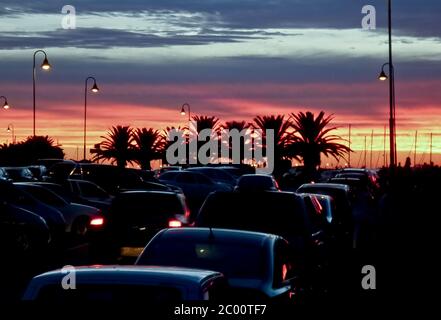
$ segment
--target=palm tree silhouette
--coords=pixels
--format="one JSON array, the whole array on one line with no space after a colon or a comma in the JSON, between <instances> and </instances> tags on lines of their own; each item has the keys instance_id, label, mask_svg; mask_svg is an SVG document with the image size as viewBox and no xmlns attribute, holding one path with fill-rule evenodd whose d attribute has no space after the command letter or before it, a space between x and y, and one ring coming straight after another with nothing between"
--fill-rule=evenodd
<instances>
[{"instance_id":1,"label":"palm tree silhouette","mask_svg":"<svg viewBox=\"0 0 441 320\"><path fill-rule=\"evenodd\" d=\"M143 128L141 129L136 129L133 133L133 139L136 145L136 148L134 154L135 162L141 166L141 169L147 170L151 170L151 166L150 161L152 160L161 159L164 151L165 143L164 139L160 132L151 128Z\"/></svg>"},{"instance_id":2,"label":"palm tree silhouette","mask_svg":"<svg viewBox=\"0 0 441 320\"><path fill-rule=\"evenodd\" d=\"M300 112L296 114L292 113L291 115L292 121L292 127L296 133L294 137L295 141L289 147L291 155L294 157L301 157L306 171L311 172L315 171L317 167L321 164L321 154L334 157L337 160L352 150L350 148L335 141L343 140L339 135L328 134L332 131L337 129L337 127L328 127L330 123L333 119L333 115L325 117L325 114L322 110L316 118L313 113L309 112L304 113Z\"/></svg>"},{"instance_id":3,"label":"palm tree silhouette","mask_svg":"<svg viewBox=\"0 0 441 320\"><path fill-rule=\"evenodd\" d=\"M205 141L197 141L197 154L199 154L199 151L202 145L204 145L206 141L215 137L213 136L218 134L220 125L220 122L218 118L213 116L199 116L197 115L192 117L192 120L196 122L196 128L195 128L198 135L203 131L203 130L208 129L212 130L212 134L211 137L207 137ZM199 159L199 157L197 157L197 163L200 164ZM191 131L194 128L190 128ZM208 153L207 156L209 156Z\"/></svg>"},{"instance_id":4,"label":"palm tree silhouette","mask_svg":"<svg viewBox=\"0 0 441 320\"><path fill-rule=\"evenodd\" d=\"M110 160L112 164L116 162L118 167L123 168L129 163L133 162L134 155L133 136L133 129L128 126L117 126L108 131L106 136L100 136L105 140L100 143L101 148L95 152L96 154L92 160L98 162L102 160Z\"/></svg>"},{"instance_id":5,"label":"palm tree silhouette","mask_svg":"<svg viewBox=\"0 0 441 320\"><path fill-rule=\"evenodd\" d=\"M293 137L292 132L290 132L291 125L292 125L290 121L285 119L283 115L258 116L254 118L254 128L262 130L263 136L263 140L264 148L266 145L266 129L274 130L274 160L275 168L279 167L283 159L290 158L290 153L288 152L288 148L293 141Z\"/></svg>"},{"instance_id":6,"label":"palm tree silhouette","mask_svg":"<svg viewBox=\"0 0 441 320\"><path fill-rule=\"evenodd\" d=\"M229 121L224 124L223 128L227 130L231 130L236 129L240 133L244 130L251 128L251 124L245 121ZM240 150L240 163L244 163L245 154L244 149L246 146L246 141L242 141L242 144ZM229 140L228 142L228 146L230 157L231 160L232 158L232 146Z\"/></svg>"},{"instance_id":7,"label":"palm tree silhouette","mask_svg":"<svg viewBox=\"0 0 441 320\"><path fill-rule=\"evenodd\" d=\"M24 141L14 144L4 144L0 146L0 165L29 165L35 163L38 159L49 158L63 159L65 155L61 146L55 143L54 139L47 136L30 136Z\"/></svg>"}]
</instances>

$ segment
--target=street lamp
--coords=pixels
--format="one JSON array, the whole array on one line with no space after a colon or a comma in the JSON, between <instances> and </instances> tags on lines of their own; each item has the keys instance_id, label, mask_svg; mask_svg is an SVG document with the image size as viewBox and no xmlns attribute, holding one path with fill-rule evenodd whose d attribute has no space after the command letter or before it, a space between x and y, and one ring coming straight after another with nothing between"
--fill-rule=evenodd
<instances>
[{"instance_id":1,"label":"street lamp","mask_svg":"<svg viewBox=\"0 0 441 320\"><path fill-rule=\"evenodd\" d=\"M8 103L7 98L4 96L0 96L0 100L1 98L4 99L4 103L3 108L4 109L6 110L10 108L9 104Z\"/></svg>"},{"instance_id":2,"label":"street lamp","mask_svg":"<svg viewBox=\"0 0 441 320\"><path fill-rule=\"evenodd\" d=\"M87 114L87 95L88 81L89 79L94 81L93 85L90 91L94 93L98 93L99 91L99 89L97 85L96 80L94 77L90 76L86 78L85 83L84 102L84 133L83 152L83 158L85 161L86 157L86 134Z\"/></svg>"},{"instance_id":3,"label":"street lamp","mask_svg":"<svg viewBox=\"0 0 441 320\"><path fill-rule=\"evenodd\" d=\"M14 126L11 122L9 125L8 123L7 132L10 133L11 133L11 138L12 144L15 144L15 133Z\"/></svg>"},{"instance_id":4,"label":"street lamp","mask_svg":"<svg viewBox=\"0 0 441 320\"><path fill-rule=\"evenodd\" d=\"M188 119L190 123L191 119L191 109L189 104L188 103L184 103L182 106L181 111L181 115L184 116L186 115L186 110L185 110L187 107L188 111Z\"/></svg>"},{"instance_id":5,"label":"street lamp","mask_svg":"<svg viewBox=\"0 0 441 320\"><path fill-rule=\"evenodd\" d=\"M389 60L387 63L383 64L381 72L378 78L379 80L384 81L389 80L389 122L390 144L390 164L391 168L395 167L397 159L396 140L396 133L395 110L395 84L394 69L392 55L392 0L388 0L388 30L389 52ZM384 69L387 64L389 67L389 75L387 75Z\"/></svg>"},{"instance_id":6,"label":"street lamp","mask_svg":"<svg viewBox=\"0 0 441 320\"><path fill-rule=\"evenodd\" d=\"M49 63L46 52L43 50L36 50L33 55L33 136L37 135L36 134L36 96L35 89L36 69L36 57L37 53L43 53L44 55L44 59L42 65L41 63L41 68L46 71L50 69L51 69L51 65Z\"/></svg>"}]
</instances>

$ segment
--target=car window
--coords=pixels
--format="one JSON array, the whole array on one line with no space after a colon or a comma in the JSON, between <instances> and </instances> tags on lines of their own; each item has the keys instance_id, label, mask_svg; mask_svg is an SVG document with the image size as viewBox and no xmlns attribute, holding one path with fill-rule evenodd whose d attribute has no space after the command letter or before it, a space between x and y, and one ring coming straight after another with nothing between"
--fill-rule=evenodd
<instances>
[{"instance_id":1,"label":"car window","mask_svg":"<svg viewBox=\"0 0 441 320\"><path fill-rule=\"evenodd\" d=\"M33 187L27 186L22 188L24 189L24 190L39 200L48 205L52 206L61 207L66 205L66 202L61 198L51 191L40 187Z\"/></svg>"},{"instance_id":2,"label":"car window","mask_svg":"<svg viewBox=\"0 0 441 320\"><path fill-rule=\"evenodd\" d=\"M190 173L181 173L177 176L176 181L177 182L182 183L193 184L197 183L197 181L194 174Z\"/></svg>"},{"instance_id":3,"label":"car window","mask_svg":"<svg viewBox=\"0 0 441 320\"><path fill-rule=\"evenodd\" d=\"M86 197L97 198L108 198L108 195L104 190L97 186L91 183L81 181L83 182L78 182L78 186L80 190L81 195Z\"/></svg>"},{"instance_id":4,"label":"car window","mask_svg":"<svg viewBox=\"0 0 441 320\"><path fill-rule=\"evenodd\" d=\"M174 180L179 173L179 172L172 171L168 171L160 175L159 179L168 180Z\"/></svg>"},{"instance_id":5,"label":"car window","mask_svg":"<svg viewBox=\"0 0 441 320\"><path fill-rule=\"evenodd\" d=\"M197 183L209 185L210 184L212 184L212 181L207 176L200 174L199 174L195 175L195 176Z\"/></svg>"},{"instance_id":6,"label":"car window","mask_svg":"<svg viewBox=\"0 0 441 320\"><path fill-rule=\"evenodd\" d=\"M182 292L177 288L164 286L140 285L106 284L77 284L76 290L65 290L58 284L51 284L40 289L37 298L38 301L43 301L52 302L57 301L62 302L85 301L97 300L102 301L127 301L131 303L134 301L146 302L162 302L179 301L183 299Z\"/></svg>"},{"instance_id":7,"label":"car window","mask_svg":"<svg viewBox=\"0 0 441 320\"><path fill-rule=\"evenodd\" d=\"M115 223L123 223L129 221L132 223L143 223L155 221L162 221L167 219L176 215L186 215L186 207L177 194L145 193L123 193L115 198L112 205L112 214L114 215Z\"/></svg>"},{"instance_id":8,"label":"car window","mask_svg":"<svg viewBox=\"0 0 441 320\"><path fill-rule=\"evenodd\" d=\"M151 265L174 266L195 268L218 271L231 278L261 279L265 276L266 270L266 255L259 242L254 245L235 242L228 243L224 242L197 241L187 238L183 238L178 241L158 240L150 244L148 248L140 258L138 264L143 265Z\"/></svg>"},{"instance_id":9,"label":"car window","mask_svg":"<svg viewBox=\"0 0 441 320\"><path fill-rule=\"evenodd\" d=\"M275 192L265 192L256 197L255 193L217 193L209 195L202 207L196 221L196 225L200 227L207 227L235 229L254 231L285 235L286 234L291 234L304 235L306 228L305 210L299 198L292 194L286 194Z\"/></svg>"}]
</instances>

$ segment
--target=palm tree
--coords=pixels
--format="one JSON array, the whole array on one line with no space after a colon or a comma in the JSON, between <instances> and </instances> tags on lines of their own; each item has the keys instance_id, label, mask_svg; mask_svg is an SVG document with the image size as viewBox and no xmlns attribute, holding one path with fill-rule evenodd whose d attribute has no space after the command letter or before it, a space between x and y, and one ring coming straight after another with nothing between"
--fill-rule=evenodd
<instances>
[{"instance_id":1,"label":"palm tree","mask_svg":"<svg viewBox=\"0 0 441 320\"><path fill-rule=\"evenodd\" d=\"M54 139L47 136L30 136L24 141L14 144L4 144L0 146L0 165L16 165L23 166L32 164L39 159L46 158L64 159L64 154L63 149L54 140Z\"/></svg>"},{"instance_id":2,"label":"palm tree","mask_svg":"<svg viewBox=\"0 0 441 320\"><path fill-rule=\"evenodd\" d=\"M226 122L223 127L223 128L227 130L231 130L236 129L240 133L244 130L245 130L249 129L252 125L251 124L246 122L247 121L229 121L231 122ZM246 147L245 143L247 142L245 140L243 143L243 148L241 145L240 152L240 163L243 163L245 156L244 148ZM230 141L228 141L228 147L230 155L230 159L232 159L232 154L233 150Z\"/></svg>"},{"instance_id":3,"label":"palm tree","mask_svg":"<svg viewBox=\"0 0 441 320\"><path fill-rule=\"evenodd\" d=\"M192 117L192 120L196 122L197 127L197 131L199 134L202 130L206 129L210 129L216 132L219 128L219 123L220 125L219 119L213 116L199 116L197 115Z\"/></svg>"},{"instance_id":4,"label":"palm tree","mask_svg":"<svg viewBox=\"0 0 441 320\"><path fill-rule=\"evenodd\" d=\"M136 129L133 134L133 139L136 145L135 156L135 162L141 166L141 169L147 170L151 170L151 166L150 161L152 160L161 159L164 149L165 145L164 138L158 130L142 128L143 129Z\"/></svg>"},{"instance_id":5,"label":"palm tree","mask_svg":"<svg viewBox=\"0 0 441 320\"><path fill-rule=\"evenodd\" d=\"M203 130L208 129L212 130L212 134L218 135L220 123L219 119L213 116L199 116L197 115L192 117L192 120L196 122L196 131L198 135L203 131ZM206 144L205 143L210 138L207 138L206 141L201 141L197 140L197 153L199 156L199 151L202 145ZM199 165L199 157L197 157L197 162ZM211 135L210 139L214 137L212 136ZM189 129L192 130L192 128Z\"/></svg>"},{"instance_id":6,"label":"palm tree","mask_svg":"<svg viewBox=\"0 0 441 320\"><path fill-rule=\"evenodd\" d=\"M328 127L330 123L333 119L332 115L325 117L325 114L322 110L316 118L313 113L309 112L304 113L300 112L297 114L291 113L292 123L292 128L296 131L295 140L290 147L290 151L293 156L299 156L303 159L304 167L307 172L314 172L321 163L321 154L327 156L331 156L337 159L352 151L351 149L345 145L337 142L343 140L339 135L328 134L332 131L337 129L337 127Z\"/></svg>"},{"instance_id":7,"label":"palm tree","mask_svg":"<svg viewBox=\"0 0 441 320\"><path fill-rule=\"evenodd\" d=\"M128 126L117 126L108 131L107 136L100 136L105 140L100 143L100 149L95 152L96 154L92 160L97 162L101 160L110 160L112 164L116 162L118 167L124 168L128 162L132 163L134 154L133 137L133 129Z\"/></svg>"},{"instance_id":8,"label":"palm tree","mask_svg":"<svg viewBox=\"0 0 441 320\"><path fill-rule=\"evenodd\" d=\"M262 130L263 135L263 139L264 147L266 144L266 130L270 129L274 131L274 162L275 168L279 168L283 160L290 158L290 154L288 152L288 148L293 141L292 138L292 132L290 132L291 124L290 120L285 120L284 115L278 115L276 116L272 115L270 116L258 116L254 118L254 127L258 129Z\"/></svg>"}]
</instances>

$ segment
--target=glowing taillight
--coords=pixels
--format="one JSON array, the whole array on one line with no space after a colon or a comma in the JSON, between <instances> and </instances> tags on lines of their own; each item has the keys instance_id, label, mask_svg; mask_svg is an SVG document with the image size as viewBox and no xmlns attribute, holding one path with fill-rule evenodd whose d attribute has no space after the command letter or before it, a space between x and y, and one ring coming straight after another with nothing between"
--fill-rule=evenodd
<instances>
[{"instance_id":1,"label":"glowing taillight","mask_svg":"<svg viewBox=\"0 0 441 320\"><path fill-rule=\"evenodd\" d=\"M182 227L182 225L181 221L177 220L170 220L168 223L168 227L171 228L178 228Z\"/></svg>"},{"instance_id":2,"label":"glowing taillight","mask_svg":"<svg viewBox=\"0 0 441 320\"><path fill-rule=\"evenodd\" d=\"M90 221L90 225L95 226L102 226L104 223L104 219L102 218L94 218Z\"/></svg>"}]
</instances>

